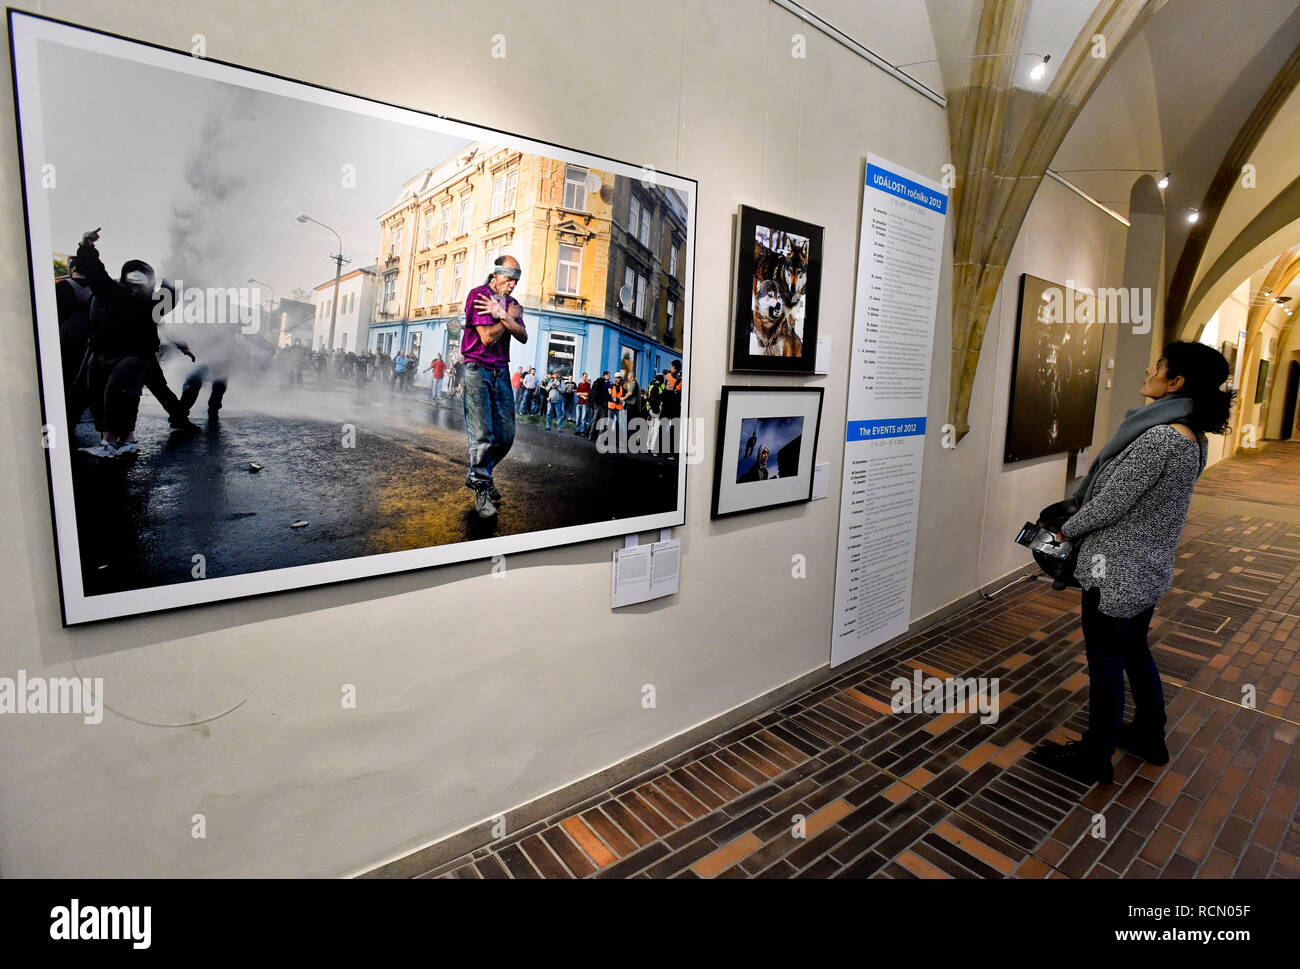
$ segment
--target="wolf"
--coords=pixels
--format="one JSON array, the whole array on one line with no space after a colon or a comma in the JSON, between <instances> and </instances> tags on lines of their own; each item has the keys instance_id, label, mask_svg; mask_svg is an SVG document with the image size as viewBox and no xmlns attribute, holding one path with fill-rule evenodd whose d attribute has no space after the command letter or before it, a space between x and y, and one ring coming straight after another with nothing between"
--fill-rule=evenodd
<instances>
[{"instance_id":1,"label":"wolf","mask_svg":"<svg viewBox=\"0 0 1300 969\"><path fill-rule=\"evenodd\" d=\"M763 355L794 357L803 355L802 342L794 330L793 312L804 292L807 268L807 246L794 247L789 256L777 252L760 242L755 242L754 273L752 296L752 321L753 331Z\"/></svg>"}]
</instances>

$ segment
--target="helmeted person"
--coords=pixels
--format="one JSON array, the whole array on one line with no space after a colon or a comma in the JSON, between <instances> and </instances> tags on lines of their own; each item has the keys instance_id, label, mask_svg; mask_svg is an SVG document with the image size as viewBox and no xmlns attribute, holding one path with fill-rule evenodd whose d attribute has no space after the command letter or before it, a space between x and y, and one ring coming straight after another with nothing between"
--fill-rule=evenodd
<instances>
[{"instance_id":1,"label":"helmeted person","mask_svg":"<svg viewBox=\"0 0 1300 969\"><path fill-rule=\"evenodd\" d=\"M151 368L155 366L160 345L158 323L175 305L175 292L166 284L157 292L154 267L136 258L125 262L116 281L107 273L94 244L99 238L99 229L84 233L76 255L76 265L92 291L91 328L86 370L89 405L102 439L97 446L80 449L95 457L119 457L137 452L134 436L142 388ZM187 355L189 348L177 344Z\"/></svg>"}]
</instances>

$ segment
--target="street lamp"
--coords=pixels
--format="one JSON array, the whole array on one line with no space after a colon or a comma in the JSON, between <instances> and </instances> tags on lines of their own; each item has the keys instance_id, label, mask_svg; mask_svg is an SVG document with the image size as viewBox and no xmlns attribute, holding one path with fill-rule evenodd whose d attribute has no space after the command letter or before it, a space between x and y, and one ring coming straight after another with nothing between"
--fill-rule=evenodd
<instances>
[{"instance_id":1,"label":"street lamp","mask_svg":"<svg viewBox=\"0 0 1300 969\"><path fill-rule=\"evenodd\" d=\"M272 311L277 302L274 289L269 283L250 277L246 281L251 284L255 284L266 287L271 292L270 307Z\"/></svg>"},{"instance_id":2,"label":"street lamp","mask_svg":"<svg viewBox=\"0 0 1300 969\"><path fill-rule=\"evenodd\" d=\"M343 257L341 237L333 228L305 214L299 214L296 220L300 223L312 222L325 228L334 233L338 242L338 252L331 255L331 259L336 263L336 271L331 308L331 315L327 347L331 350L334 349L335 326L336 322L341 271L342 265L351 261Z\"/></svg>"},{"instance_id":3,"label":"street lamp","mask_svg":"<svg viewBox=\"0 0 1300 969\"><path fill-rule=\"evenodd\" d=\"M248 283L266 287L271 293L271 298L268 312L273 314L277 301L275 297L275 289L268 283L251 277L247 279ZM284 332L284 316L280 322L280 336L277 340L282 341Z\"/></svg>"}]
</instances>

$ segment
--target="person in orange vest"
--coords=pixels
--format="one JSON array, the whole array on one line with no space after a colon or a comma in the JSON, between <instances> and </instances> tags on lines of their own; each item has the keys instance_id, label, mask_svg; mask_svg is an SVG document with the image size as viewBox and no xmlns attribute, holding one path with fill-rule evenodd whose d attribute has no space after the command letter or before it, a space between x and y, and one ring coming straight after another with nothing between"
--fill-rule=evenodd
<instances>
[{"instance_id":1,"label":"person in orange vest","mask_svg":"<svg viewBox=\"0 0 1300 969\"><path fill-rule=\"evenodd\" d=\"M671 392L680 393L682 382L680 367L680 361L673 360L669 371L665 376L666 389ZM678 413L681 409L678 405Z\"/></svg>"},{"instance_id":2,"label":"person in orange vest","mask_svg":"<svg viewBox=\"0 0 1300 969\"><path fill-rule=\"evenodd\" d=\"M623 381L623 375L621 372L615 375L613 384L608 387L608 409L611 422L610 427L615 429L619 440L624 439L626 432L624 401L626 397L626 391Z\"/></svg>"},{"instance_id":3,"label":"person in orange vest","mask_svg":"<svg viewBox=\"0 0 1300 969\"><path fill-rule=\"evenodd\" d=\"M680 433L679 424L683 387L681 360L673 360L669 371L665 376L665 386L661 414L663 422L667 425L668 442L664 450L665 455L671 459L676 459L680 442L678 437Z\"/></svg>"}]
</instances>

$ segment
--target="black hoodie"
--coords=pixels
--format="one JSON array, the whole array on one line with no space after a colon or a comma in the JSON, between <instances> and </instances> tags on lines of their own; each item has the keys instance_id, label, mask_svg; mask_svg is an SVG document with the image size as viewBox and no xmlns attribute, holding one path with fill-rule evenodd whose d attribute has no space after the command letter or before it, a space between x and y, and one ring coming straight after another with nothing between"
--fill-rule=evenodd
<instances>
[{"instance_id":1,"label":"black hoodie","mask_svg":"<svg viewBox=\"0 0 1300 969\"><path fill-rule=\"evenodd\" d=\"M76 256L77 266L93 295L90 344L93 352L106 357L155 355L159 347L158 325L164 312L174 306L174 292L137 294L125 282L127 273L138 270L153 274L152 267L138 260L130 260L123 266L120 280L114 280L108 274L94 245L84 241L79 247Z\"/></svg>"}]
</instances>

